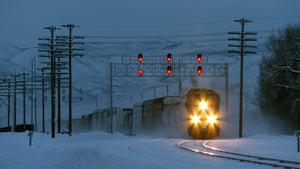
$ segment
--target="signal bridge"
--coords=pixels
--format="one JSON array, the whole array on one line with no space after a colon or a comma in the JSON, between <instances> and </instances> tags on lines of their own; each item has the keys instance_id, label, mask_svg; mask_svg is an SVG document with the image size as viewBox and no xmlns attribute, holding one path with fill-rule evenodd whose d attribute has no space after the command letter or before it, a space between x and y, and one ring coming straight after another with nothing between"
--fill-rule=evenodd
<instances>
[{"instance_id":1,"label":"signal bridge","mask_svg":"<svg viewBox=\"0 0 300 169\"><path fill-rule=\"evenodd\" d=\"M113 78L116 77L120 78L123 77L179 77L197 77L225 77L225 93L226 111L226 115L228 111L228 63L208 63L208 59L202 60L202 55L197 53L197 56L180 56L173 59L171 53L167 54L166 58L161 56L155 57L143 57L143 54L139 53L137 57L122 57L122 63L110 63L110 113L114 112L113 111ZM113 120L111 115L110 124L110 132L113 133ZM182 87L181 80L179 80L179 86L180 92Z\"/></svg>"},{"instance_id":2,"label":"signal bridge","mask_svg":"<svg viewBox=\"0 0 300 169\"><path fill-rule=\"evenodd\" d=\"M150 56L145 57L140 53L137 59L134 57L122 57L122 63L112 63L112 77L135 77L139 76L148 77L167 77L165 76L174 77L195 77L199 76L204 77L227 77L228 66L227 64L217 63L208 63L207 57L203 58L201 54L197 54L197 56L177 56L174 58L171 57L173 56L169 53L166 58L161 56L156 57L154 56Z\"/></svg>"},{"instance_id":3,"label":"signal bridge","mask_svg":"<svg viewBox=\"0 0 300 169\"><path fill-rule=\"evenodd\" d=\"M112 66L112 76L115 77L135 77L139 76L146 77L182 77L227 77L227 72L228 66L227 64L215 63L192 64L186 63L169 63L171 64L163 63L159 64L155 63L147 63L143 64L135 63L131 64L125 63L127 64L121 63L113 63ZM168 66L171 66L171 72L168 73ZM201 71L197 68L201 65ZM142 72L139 71L142 70Z\"/></svg>"}]
</instances>

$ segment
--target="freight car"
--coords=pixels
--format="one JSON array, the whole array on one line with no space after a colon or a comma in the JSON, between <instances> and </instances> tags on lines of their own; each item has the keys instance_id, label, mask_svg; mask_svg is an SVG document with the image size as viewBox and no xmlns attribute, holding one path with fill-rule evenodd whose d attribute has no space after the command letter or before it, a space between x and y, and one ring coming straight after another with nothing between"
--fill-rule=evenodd
<instances>
[{"instance_id":1,"label":"freight car","mask_svg":"<svg viewBox=\"0 0 300 169\"><path fill-rule=\"evenodd\" d=\"M82 116L81 122L81 126L85 131L90 130L101 130L109 132L112 126L113 131L131 135L133 133L139 134L142 133L160 132L164 130L167 131L180 132L188 130L188 135L197 139L208 139L216 137L219 135L220 128L219 119L219 110L220 98L218 94L209 89L195 88L197 89L190 89L185 96L181 97L175 96L169 96L148 100L135 104L133 108L113 108L113 116L112 120L113 124L111 127L110 109L100 109L95 111L91 114Z\"/></svg>"},{"instance_id":2,"label":"freight car","mask_svg":"<svg viewBox=\"0 0 300 169\"><path fill-rule=\"evenodd\" d=\"M150 132L161 131L165 129L177 129L182 128L186 119L185 114L181 109L182 105L182 97L174 96L166 96L168 97L163 97L145 101L140 103L135 104L133 111L133 128L135 132Z\"/></svg>"}]
</instances>

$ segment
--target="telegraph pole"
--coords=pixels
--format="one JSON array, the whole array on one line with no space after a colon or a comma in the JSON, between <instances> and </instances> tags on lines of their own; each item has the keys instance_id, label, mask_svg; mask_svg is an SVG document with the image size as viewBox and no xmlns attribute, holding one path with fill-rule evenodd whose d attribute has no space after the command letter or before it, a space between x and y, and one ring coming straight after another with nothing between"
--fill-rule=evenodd
<instances>
[{"instance_id":1,"label":"telegraph pole","mask_svg":"<svg viewBox=\"0 0 300 169\"><path fill-rule=\"evenodd\" d=\"M37 90L36 86L37 88L36 84L37 80L36 82L36 64L35 55L34 57L34 85L35 83L34 88L34 106L35 104L34 108L34 112L35 116L34 114L35 118L35 128L34 128L36 132L37 130L37 103L36 105L37 101L36 98L37 100L37 91L35 90Z\"/></svg>"},{"instance_id":2,"label":"telegraph pole","mask_svg":"<svg viewBox=\"0 0 300 169\"><path fill-rule=\"evenodd\" d=\"M45 94L44 87L44 70L43 67L41 70L42 74L42 130L44 134L45 132L45 105L44 100L45 102L44 92Z\"/></svg>"},{"instance_id":3,"label":"telegraph pole","mask_svg":"<svg viewBox=\"0 0 300 169\"><path fill-rule=\"evenodd\" d=\"M26 81L25 76L30 74L26 74L24 70L23 74L19 74L19 75L23 75L23 127L25 132L26 126Z\"/></svg>"},{"instance_id":4,"label":"telegraph pole","mask_svg":"<svg viewBox=\"0 0 300 169\"><path fill-rule=\"evenodd\" d=\"M50 48L51 66L51 122L52 138L55 138L55 67L57 66L55 66L54 43L54 32L55 30L59 30L61 29L54 26L49 26L51 27L44 27L44 29L46 29L50 30L51 37L50 40Z\"/></svg>"},{"instance_id":5,"label":"telegraph pole","mask_svg":"<svg viewBox=\"0 0 300 169\"><path fill-rule=\"evenodd\" d=\"M110 133L113 134L113 77L112 73L113 67L112 69L113 63L110 63Z\"/></svg>"},{"instance_id":6,"label":"telegraph pole","mask_svg":"<svg viewBox=\"0 0 300 169\"><path fill-rule=\"evenodd\" d=\"M11 88L10 86L11 86L10 78L6 77L4 78L0 78L1 82L2 81L4 82L0 84L4 84L4 86L1 85L0 88L1 86L0 90L2 91L3 90L7 91L7 95L1 93L1 96L7 96L7 101L8 99L7 104L7 131L11 131L10 122L10 104L11 90L10 92ZM1 87L6 87L4 88Z\"/></svg>"},{"instance_id":7,"label":"telegraph pole","mask_svg":"<svg viewBox=\"0 0 300 169\"><path fill-rule=\"evenodd\" d=\"M7 114L8 112L8 128L9 130L10 122L10 94L11 96L10 91L10 79L8 79L8 109Z\"/></svg>"},{"instance_id":8,"label":"telegraph pole","mask_svg":"<svg viewBox=\"0 0 300 169\"><path fill-rule=\"evenodd\" d=\"M39 38L39 40L46 40L49 42L47 43L38 43L41 48L38 52L46 52L49 54L47 55L40 54L39 57L46 57L51 59L51 62L41 62L47 66L41 68L42 74L42 106L43 116L44 116L44 112L45 106L44 108L45 96L44 98L45 90L45 78L47 79L50 76L45 76L45 73L50 75L51 83L51 126L55 125L54 121L52 119L55 119L55 103L57 99L57 131L59 134L61 131L61 102L60 98L61 88L61 83L62 79L67 79L63 77L61 77L61 74L69 74L67 73L61 72L61 70L66 69L68 68L66 67L62 67L68 63L66 62L61 62L60 58L65 58L65 54L63 53L67 50L64 47L66 46L65 41L66 40L57 36L54 39L53 30L50 29L51 33L51 38ZM55 98L56 82L57 84L57 98L56 100ZM45 126L44 117L43 118L43 132L45 132ZM55 132L55 127L53 126L52 131L52 133ZM51 70L50 73L44 71L47 70ZM58 27L54 30L59 29ZM44 48L42 47L46 47L46 49ZM52 137L56 137L54 136L52 135ZM63 48L58 48L61 47Z\"/></svg>"},{"instance_id":9,"label":"telegraph pole","mask_svg":"<svg viewBox=\"0 0 300 169\"><path fill-rule=\"evenodd\" d=\"M58 69L57 78L57 102L58 100L57 106L58 116L57 120L58 126L57 132L60 133L61 131L61 94L60 96L61 92L61 87L60 83L61 85L60 68L60 57L58 57L58 62L59 66L56 68L58 68L57 71Z\"/></svg>"},{"instance_id":10,"label":"telegraph pole","mask_svg":"<svg viewBox=\"0 0 300 169\"><path fill-rule=\"evenodd\" d=\"M14 118L13 122L15 123L13 123L14 127L14 132L16 132L16 75L17 77L16 73L12 76L14 76Z\"/></svg>"},{"instance_id":11,"label":"telegraph pole","mask_svg":"<svg viewBox=\"0 0 300 169\"><path fill-rule=\"evenodd\" d=\"M65 25L62 25L62 27L66 27L68 29L69 33L69 35L67 36L62 36L68 40L67 44L68 46L68 47L69 71L69 136L73 135L72 134L72 57L77 56L83 57L82 56L84 55L80 54L72 54L73 50L84 50L82 49L78 49L72 48L73 45L78 44L84 44L81 42L75 42L72 40L77 39L84 39L84 37L76 36L72 36L72 31L75 27L76 28L80 26L76 26L73 24L69 24Z\"/></svg>"},{"instance_id":12,"label":"telegraph pole","mask_svg":"<svg viewBox=\"0 0 300 169\"><path fill-rule=\"evenodd\" d=\"M241 49L239 50L228 50L228 53L239 53L241 57L240 64L240 96L239 115L239 138L242 138L243 136L242 132L243 128L243 65L244 61L243 61L245 53L246 54L256 54L256 52L252 51L246 51L243 49L248 48L256 48L256 46L249 46L245 45L245 42L248 41L256 41L256 39L250 38L245 38L245 35L257 35L257 33L255 32L244 32L244 28L246 23L253 22L251 21L243 18L239 20L234 20L234 22L238 22L241 23L241 32L228 32L229 35L239 35L239 37L237 38L228 38L229 41L237 41L241 44L237 45L233 45L229 44L228 47L237 47Z\"/></svg>"},{"instance_id":13,"label":"telegraph pole","mask_svg":"<svg viewBox=\"0 0 300 169\"><path fill-rule=\"evenodd\" d=\"M25 70L23 73L23 120L24 130L25 132L26 124L26 103L25 99L26 101L25 88Z\"/></svg>"},{"instance_id":14,"label":"telegraph pole","mask_svg":"<svg viewBox=\"0 0 300 169\"><path fill-rule=\"evenodd\" d=\"M36 126L33 128L32 129L33 123L33 58L31 61L31 86L30 84L31 88L31 94L30 92L31 96L31 121L30 119L31 123L31 131L33 131Z\"/></svg>"}]
</instances>

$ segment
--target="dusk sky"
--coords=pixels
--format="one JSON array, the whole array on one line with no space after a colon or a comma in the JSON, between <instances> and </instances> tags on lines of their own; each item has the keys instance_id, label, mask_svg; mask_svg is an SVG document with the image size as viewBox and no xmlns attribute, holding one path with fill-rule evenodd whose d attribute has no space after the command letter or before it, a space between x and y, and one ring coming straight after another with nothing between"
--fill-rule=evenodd
<instances>
[{"instance_id":1,"label":"dusk sky","mask_svg":"<svg viewBox=\"0 0 300 169\"><path fill-rule=\"evenodd\" d=\"M246 18L253 21L246 29L257 31L269 30L283 28L286 24L299 22L300 16L300 0L254 0L250 1L240 0L230 0L226 1L218 0L207 1L201 0L189 0L185 1L179 0L97 0L7 0L1 0L0 5L0 21L1 25L0 38L0 45L14 45L22 47L31 47L37 45L37 37L42 37L47 35L43 27L52 25L59 26L70 23L76 24L80 26L78 34L85 35L125 35L129 36L138 35L171 35L197 33L205 33L226 32L239 29L240 25L232 23L234 19Z\"/></svg>"}]
</instances>

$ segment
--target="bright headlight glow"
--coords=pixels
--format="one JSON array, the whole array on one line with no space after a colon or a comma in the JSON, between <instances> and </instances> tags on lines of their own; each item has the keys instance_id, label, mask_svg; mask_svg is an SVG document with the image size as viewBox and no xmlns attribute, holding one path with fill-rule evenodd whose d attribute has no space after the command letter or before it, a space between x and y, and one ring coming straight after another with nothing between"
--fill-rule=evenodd
<instances>
[{"instance_id":1,"label":"bright headlight glow","mask_svg":"<svg viewBox=\"0 0 300 169\"><path fill-rule=\"evenodd\" d=\"M205 110L207 109L207 103L203 101L199 104L200 108L200 109Z\"/></svg>"},{"instance_id":2,"label":"bright headlight glow","mask_svg":"<svg viewBox=\"0 0 300 169\"><path fill-rule=\"evenodd\" d=\"M207 119L208 121L208 122L212 124L216 122L216 116L210 115L210 117L209 115Z\"/></svg>"},{"instance_id":3,"label":"bright headlight glow","mask_svg":"<svg viewBox=\"0 0 300 169\"><path fill-rule=\"evenodd\" d=\"M192 118L192 122L195 123L199 123L200 121L199 117L197 116L193 116Z\"/></svg>"}]
</instances>

